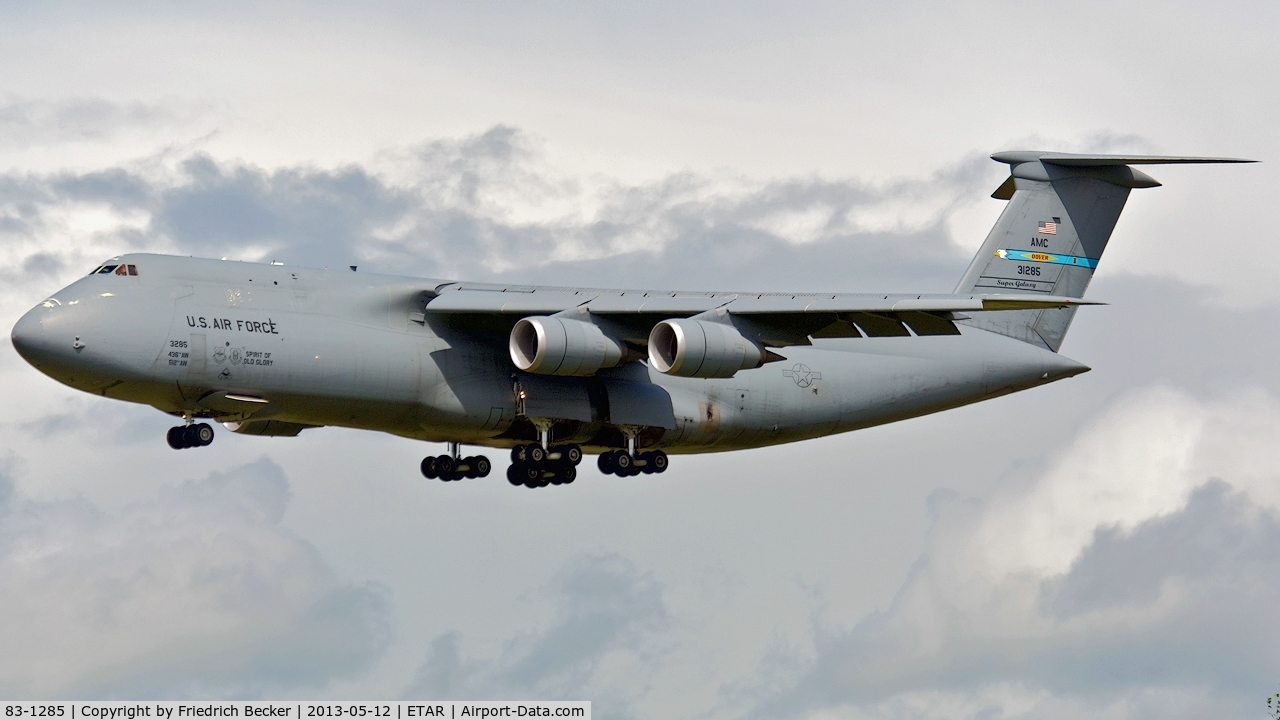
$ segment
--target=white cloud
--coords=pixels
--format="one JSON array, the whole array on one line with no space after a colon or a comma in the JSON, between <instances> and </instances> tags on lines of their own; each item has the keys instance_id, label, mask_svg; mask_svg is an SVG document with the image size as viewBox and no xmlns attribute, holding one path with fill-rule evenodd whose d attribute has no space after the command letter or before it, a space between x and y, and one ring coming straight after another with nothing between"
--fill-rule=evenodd
<instances>
[{"instance_id":1,"label":"white cloud","mask_svg":"<svg viewBox=\"0 0 1280 720\"><path fill-rule=\"evenodd\" d=\"M968 205L986 184L987 160L970 156L937 173L877 185L855 178L799 178L759 181L732 174L675 173L652 183L629 184L607 176L576 177L551 166L535 140L513 127L499 126L475 135L430 141L386 155L378 164L349 164L330 169L301 165L270 169L239 161L219 161L205 154L159 155L103 170L0 174L0 276L12 279L11 291L55 278L65 282L109 255L132 250L339 266L356 262L371 269L473 279L502 276L528 282L533 272L629 258L663 284L705 285L709 278L699 259L717 268L723 288L750 289L754 277L770 279L766 290L783 290L774 257L808 269L807 288L855 289L859 279L888 283L884 275L907 257L919 262L908 274L909 289L944 289L959 273L964 260L947 239L946 217ZM621 284L633 286L646 280L625 272ZM820 260L849 255L849 268Z\"/></svg>"},{"instance_id":2,"label":"white cloud","mask_svg":"<svg viewBox=\"0 0 1280 720\"><path fill-rule=\"evenodd\" d=\"M660 649L655 643L671 622L660 586L650 575L640 572L631 561L616 555L584 555L571 558L552 580L546 592L553 604L553 617L547 626L510 639L499 657L486 660L462 658L459 636L454 632L433 639L427 656L405 696L415 699L442 699L462 697L499 698L594 699L595 711L613 717L631 716L633 702L644 695L645 678L653 674Z\"/></svg>"},{"instance_id":3,"label":"white cloud","mask_svg":"<svg viewBox=\"0 0 1280 720\"><path fill-rule=\"evenodd\" d=\"M1266 698L1267 682L1280 667L1280 633L1268 619L1280 596L1280 509L1276 489L1280 484L1280 401L1260 391L1207 402L1162 387L1127 394L1094 419L1027 484L1009 483L984 502L942 492L933 498L934 521L926 551L886 612L870 616L849 631L820 628L816 660L796 667L796 684L756 707L761 718L783 711L810 717L1065 717L1070 715L1196 717L1205 707L1246 707L1250 697ZM1190 699L1180 707L1166 701L1177 695Z\"/></svg>"},{"instance_id":4,"label":"white cloud","mask_svg":"<svg viewBox=\"0 0 1280 720\"><path fill-rule=\"evenodd\" d=\"M105 512L83 499L43 503L14 496L12 480L0 478L0 633L9 651L0 654L0 694L10 698L89 697L241 697L313 691L328 681L362 671L379 656L390 635L386 599L377 587L342 585L311 544L278 526L291 495L281 468L266 459L203 479L170 486L151 499L134 503L117 513Z\"/></svg>"},{"instance_id":5,"label":"white cloud","mask_svg":"<svg viewBox=\"0 0 1280 720\"><path fill-rule=\"evenodd\" d=\"M146 104L138 102L123 104L99 98L53 99L11 99L0 104L0 146L10 151L24 151L36 146L66 143L109 142L122 133L180 124L192 120L202 110L184 103L171 101L163 104Z\"/></svg>"}]
</instances>

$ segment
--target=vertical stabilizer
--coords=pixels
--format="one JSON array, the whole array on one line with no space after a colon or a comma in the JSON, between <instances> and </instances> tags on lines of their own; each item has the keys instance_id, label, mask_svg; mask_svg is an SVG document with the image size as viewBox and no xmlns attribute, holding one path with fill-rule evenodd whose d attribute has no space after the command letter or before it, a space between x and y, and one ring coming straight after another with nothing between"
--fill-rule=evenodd
<instances>
[{"instance_id":1,"label":"vertical stabilizer","mask_svg":"<svg viewBox=\"0 0 1280 720\"><path fill-rule=\"evenodd\" d=\"M1132 189L1160 186L1154 179L1128 165L1251 161L1236 159L1097 155L1033 152L1003 152L991 158L1011 165L1011 175L992 196L1010 201L956 289L957 293L986 292L1019 292L1082 298ZM962 323L1011 337L1058 352L1076 309L1070 308L983 313Z\"/></svg>"}]
</instances>

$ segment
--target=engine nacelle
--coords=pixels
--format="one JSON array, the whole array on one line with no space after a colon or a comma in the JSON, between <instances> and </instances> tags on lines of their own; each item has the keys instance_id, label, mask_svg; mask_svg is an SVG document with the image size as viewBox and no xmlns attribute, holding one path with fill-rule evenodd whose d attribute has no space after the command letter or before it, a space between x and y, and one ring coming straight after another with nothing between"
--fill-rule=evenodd
<instances>
[{"instance_id":1,"label":"engine nacelle","mask_svg":"<svg viewBox=\"0 0 1280 720\"><path fill-rule=\"evenodd\" d=\"M665 374L685 377L716 378L731 378L739 370L760 367L767 357L763 348L743 335L732 325L688 319L669 319L660 322L651 330L648 343L648 353L651 367Z\"/></svg>"},{"instance_id":2,"label":"engine nacelle","mask_svg":"<svg viewBox=\"0 0 1280 720\"><path fill-rule=\"evenodd\" d=\"M618 366L632 357L624 343L608 336L592 323L557 317L528 317L517 322L510 335L509 350L513 362L519 369L533 373L566 376L589 376L602 369Z\"/></svg>"}]
</instances>

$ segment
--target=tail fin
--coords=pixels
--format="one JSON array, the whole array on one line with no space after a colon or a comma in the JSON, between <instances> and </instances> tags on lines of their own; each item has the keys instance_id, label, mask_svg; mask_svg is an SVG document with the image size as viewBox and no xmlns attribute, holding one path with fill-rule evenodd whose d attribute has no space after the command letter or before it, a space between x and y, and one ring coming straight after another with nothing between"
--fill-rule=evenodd
<instances>
[{"instance_id":1,"label":"tail fin","mask_svg":"<svg viewBox=\"0 0 1280 720\"><path fill-rule=\"evenodd\" d=\"M1082 298L1132 188L1158 187L1159 183L1130 164L1227 163L1253 161L1225 158L1094 155L1016 151L997 153L991 159L1011 165L1011 175L991 196L1010 201L957 287L956 293L1014 291ZM1068 308L987 313L961 322L1011 337L1057 352L1077 308Z\"/></svg>"}]
</instances>

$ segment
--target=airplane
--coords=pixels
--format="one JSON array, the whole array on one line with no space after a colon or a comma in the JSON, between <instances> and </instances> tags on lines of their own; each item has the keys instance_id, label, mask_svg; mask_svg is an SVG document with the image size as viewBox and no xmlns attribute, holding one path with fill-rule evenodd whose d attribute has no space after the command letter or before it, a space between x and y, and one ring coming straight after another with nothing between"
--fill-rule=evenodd
<instances>
[{"instance_id":1,"label":"airplane","mask_svg":"<svg viewBox=\"0 0 1280 720\"><path fill-rule=\"evenodd\" d=\"M463 456L463 445L511 450L508 482L530 488L573 483L585 454L597 454L599 471L623 477L665 472L671 454L722 452L805 440L922 416L1073 377L1091 368L1057 353L1079 306L1102 304L1082 299L1131 190L1161 185L1134 165L1253 162L1234 158L1096 155L1011 150L990 156L1011 171L992 196L1009 202L952 294L888 294L667 291L491 284L257 263L145 254L115 256L26 313L11 330L12 345L35 369L79 391L151 406L183 420L166 435L174 450L208 446L215 436L209 419L238 434L286 437L323 425L363 429L448 445L446 454L423 458L420 473L446 482L489 475L492 462L484 455Z\"/></svg>"}]
</instances>

